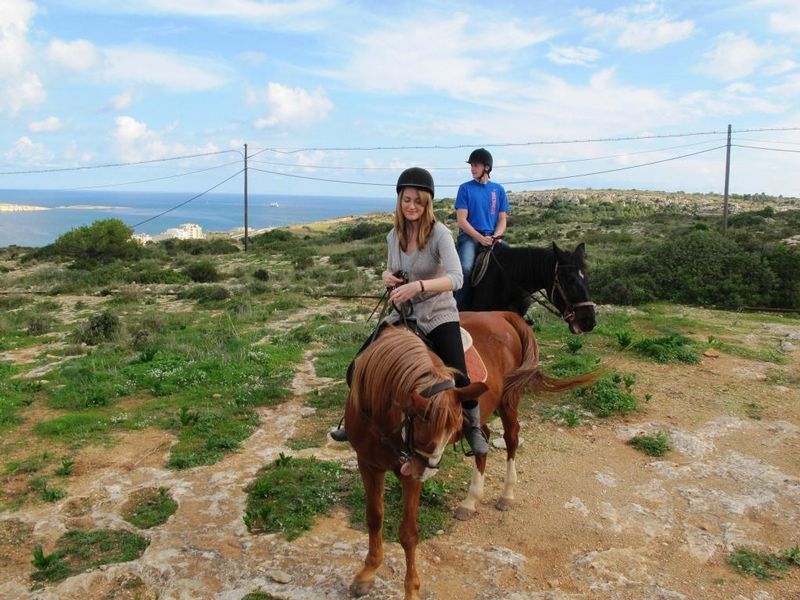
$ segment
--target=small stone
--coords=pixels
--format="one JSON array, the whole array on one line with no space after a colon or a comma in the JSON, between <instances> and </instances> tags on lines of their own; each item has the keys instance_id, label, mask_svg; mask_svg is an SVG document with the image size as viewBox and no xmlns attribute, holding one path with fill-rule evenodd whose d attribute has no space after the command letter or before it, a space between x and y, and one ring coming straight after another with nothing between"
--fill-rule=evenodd
<instances>
[{"instance_id":1,"label":"small stone","mask_svg":"<svg viewBox=\"0 0 800 600\"><path fill-rule=\"evenodd\" d=\"M558 579L553 578L548 580L547 581L548 586L552 589L554 589L558 587L560 583Z\"/></svg>"},{"instance_id":2,"label":"small stone","mask_svg":"<svg viewBox=\"0 0 800 600\"><path fill-rule=\"evenodd\" d=\"M272 570L267 574L271 579L277 583L284 584L288 584L291 580L291 576L284 571L280 570Z\"/></svg>"},{"instance_id":3,"label":"small stone","mask_svg":"<svg viewBox=\"0 0 800 600\"><path fill-rule=\"evenodd\" d=\"M438 556L433 556L431 559L433 563L438 564L441 562L441 558Z\"/></svg>"},{"instance_id":4,"label":"small stone","mask_svg":"<svg viewBox=\"0 0 800 600\"><path fill-rule=\"evenodd\" d=\"M794 352L796 348L795 347L791 342L784 340L780 342L780 348L781 352L787 353Z\"/></svg>"},{"instance_id":5,"label":"small stone","mask_svg":"<svg viewBox=\"0 0 800 600\"><path fill-rule=\"evenodd\" d=\"M444 530L440 529L435 532L435 535L443 535L445 533Z\"/></svg>"},{"instance_id":6,"label":"small stone","mask_svg":"<svg viewBox=\"0 0 800 600\"><path fill-rule=\"evenodd\" d=\"M716 358L720 357L720 352L713 348L710 348L703 352L704 356L712 358Z\"/></svg>"},{"instance_id":7,"label":"small stone","mask_svg":"<svg viewBox=\"0 0 800 600\"><path fill-rule=\"evenodd\" d=\"M212 398L215 399L220 399L222 397L221 394L217 393L213 393L215 394L212 394Z\"/></svg>"}]
</instances>

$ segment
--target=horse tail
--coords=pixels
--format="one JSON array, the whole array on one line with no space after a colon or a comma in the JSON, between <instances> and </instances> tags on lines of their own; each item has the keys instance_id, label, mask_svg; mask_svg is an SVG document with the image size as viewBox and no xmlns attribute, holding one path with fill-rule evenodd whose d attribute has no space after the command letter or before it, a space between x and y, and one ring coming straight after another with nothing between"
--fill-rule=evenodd
<instances>
[{"instance_id":1,"label":"horse tail","mask_svg":"<svg viewBox=\"0 0 800 600\"><path fill-rule=\"evenodd\" d=\"M503 387L502 400L503 404L513 402L525 388L535 391L558 392L588 384L597 379L600 375L599 371L567 378L552 378L542 373L539 358L538 344L530 328L518 314L509 312L505 318L519 336L522 352L520 366L506 374Z\"/></svg>"}]
</instances>

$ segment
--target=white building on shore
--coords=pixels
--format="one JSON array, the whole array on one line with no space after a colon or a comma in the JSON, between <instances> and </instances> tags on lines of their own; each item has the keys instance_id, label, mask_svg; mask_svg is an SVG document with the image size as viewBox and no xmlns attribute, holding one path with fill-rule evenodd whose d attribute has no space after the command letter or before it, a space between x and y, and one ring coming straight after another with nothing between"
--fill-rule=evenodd
<instances>
[{"instance_id":1,"label":"white building on shore","mask_svg":"<svg viewBox=\"0 0 800 600\"><path fill-rule=\"evenodd\" d=\"M191 223L184 223L175 228L170 228L163 232L154 236L146 234L135 234L131 237L143 245L148 243L161 241L168 239L179 239L183 240L190 239L205 239L201 226Z\"/></svg>"}]
</instances>

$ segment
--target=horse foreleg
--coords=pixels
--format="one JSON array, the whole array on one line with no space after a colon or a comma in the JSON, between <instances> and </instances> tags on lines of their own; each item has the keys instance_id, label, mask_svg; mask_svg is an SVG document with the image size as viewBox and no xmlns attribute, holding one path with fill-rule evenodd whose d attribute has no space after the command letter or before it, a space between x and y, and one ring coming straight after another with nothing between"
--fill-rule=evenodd
<instances>
[{"instance_id":1,"label":"horse foreleg","mask_svg":"<svg viewBox=\"0 0 800 600\"><path fill-rule=\"evenodd\" d=\"M471 518L476 512L478 503L482 498L484 494L484 477L487 455L479 455L475 457L475 463L467 496L457 508L454 516L459 520L465 521Z\"/></svg>"},{"instance_id":2,"label":"horse foreleg","mask_svg":"<svg viewBox=\"0 0 800 600\"><path fill-rule=\"evenodd\" d=\"M519 443L519 430L518 411L510 409L504 409L500 414L504 429L504 440L506 445L507 457L507 468L503 493L501 497L495 505L498 510L505 511L509 510L512 506L515 498L514 493L517 482L517 474L515 466L515 456Z\"/></svg>"},{"instance_id":3,"label":"horse foreleg","mask_svg":"<svg viewBox=\"0 0 800 600\"><path fill-rule=\"evenodd\" d=\"M404 549L406 562L406 570L404 586L405 590L405 600L419 600L420 581L417 571L415 554L419 536L417 520L422 486L422 482L409 476L401 477L403 496L403 516L399 534L400 543Z\"/></svg>"},{"instance_id":4,"label":"horse foreleg","mask_svg":"<svg viewBox=\"0 0 800 600\"><path fill-rule=\"evenodd\" d=\"M355 576L350 587L351 594L355 596L362 596L367 594L373 586L376 571L382 563L383 558L382 537L382 523L384 506L383 502L385 481L385 472L373 470L359 462L359 469L366 494L366 518L369 534L369 548L362 568Z\"/></svg>"}]
</instances>

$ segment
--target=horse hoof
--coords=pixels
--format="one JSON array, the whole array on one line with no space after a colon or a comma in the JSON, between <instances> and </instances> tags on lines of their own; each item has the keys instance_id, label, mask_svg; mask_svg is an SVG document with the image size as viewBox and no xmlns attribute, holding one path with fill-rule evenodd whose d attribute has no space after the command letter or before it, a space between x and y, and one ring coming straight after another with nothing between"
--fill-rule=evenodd
<instances>
[{"instance_id":1,"label":"horse hoof","mask_svg":"<svg viewBox=\"0 0 800 600\"><path fill-rule=\"evenodd\" d=\"M476 511L468 509L460 505L456 510L454 515L456 519L462 521L466 521L470 519L475 515Z\"/></svg>"},{"instance_id":2,"label":"horse hoof","mask_svg":"<svg viewBox=\"0 0 800 600\"><path fill-rule=\"evenodd\" d=\"M514 502L513 499L501 498L495 505L497 509L504 512L510 510L512 507Z\"/></svg>"},{"instance_id":3,"label":"horse hoof","mask_svg":"<svg viewBox=\"0 0 800 600\"><path fill-rule=\"evenodd\" d=\"M350 587L350 592L352 596L356 597L360 597L365 595L369 593L373 586L373 581L354 581Z\"/></svg>"}]
</instances>

